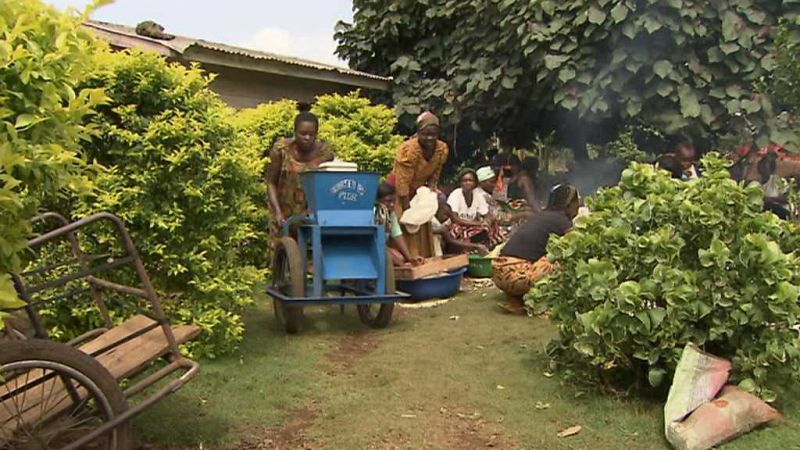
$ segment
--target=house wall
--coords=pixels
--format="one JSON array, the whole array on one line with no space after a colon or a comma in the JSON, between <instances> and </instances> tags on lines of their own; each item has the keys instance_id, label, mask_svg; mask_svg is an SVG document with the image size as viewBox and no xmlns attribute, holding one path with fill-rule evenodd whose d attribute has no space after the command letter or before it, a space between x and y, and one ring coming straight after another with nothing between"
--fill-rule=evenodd
<instances>
[{"instance_id":1,"label":"house wall","mask_svg":"<svg viewBox=\"0 0 800 450\"><path fill-rule=\"evenodd\" d=\"M209 65L203 65L203 69L218 74L210 87L227 103L235 108L253 107L266 102L288 98L303 102L313 102L316 96L332 93L339 93L343 94L353 91L357 87L323 81L310 80L225 67Z\"/></svg>"}]
</instances>

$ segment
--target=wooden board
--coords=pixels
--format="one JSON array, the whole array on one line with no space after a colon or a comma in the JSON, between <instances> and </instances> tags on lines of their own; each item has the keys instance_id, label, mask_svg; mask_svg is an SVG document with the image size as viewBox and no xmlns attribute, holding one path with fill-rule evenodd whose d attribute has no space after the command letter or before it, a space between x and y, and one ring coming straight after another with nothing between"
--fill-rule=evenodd
<instances>
[{"instance_id":1,"label":"wooden board","mask_svg":"<svg viewBox=\"0 0 800 450\"><path fill-rule=\"evenodd\" d=\"M424 264L417 266L403 266L395 268L395 278L398 280L414 280L460 268L465 267L469 265L469 259L467 254L461 254L459 255L449 255L442 257L437 257L427 258Z\"/></svg>"},{"instance_id":2,"label":"wooden board","mask_svg":"<svg viewBox=\"0 0 800 450\"><path fill-rule=\"evenodd\" d=\"M25 390L0 404L0 439L6 439L13 434L19 424L37 422L57 415L69 409L71 405L66 391L60 379L55 378ZM100 355L96 359L118 380L132 377L148 367L157 358L167 353L168 343L161 327L157 327ZM80 347L83 352L94 351L120 341L133 333L155 322L144 316L139 315L110 330L94 340ZM43 377L45 373L39 369L35 369L8 381L0 386L0 394L18 389ZM182 344L197 336L201 331L199 327L192 325L172 326L177 343ZM43 396L49 399L45 406L40 404ZM18 411L23 412L22 416L15 418L12 414ZM78 394L82 396L86 393L81 389Z\"/></svg>"},{"instance_id":3,"label":"wooden board","mask_svg":"<svg viewBox=\"0 0 800 450\"><path fill-rule=\"evenodd\" d=\"M95 352L103 348L121 341L136 332L146 327L155 323L155 321L143 315L135 315L118 326L114 327L91 341L79 347L80 350L88 354Z\"/></svg>"},{"instance_id":4,"label":"wooden board","mask_svg":"<svg viewBox=\"0 0 800 450\"><path fill-rule=\"evenodd\" d=\"M168 345L165 335L160 327L152 330L136 338L110 350L98 356L97 360L118 380L131 377L143 370L155 359L167 353ZM193 325L172 326L175 339L179 344L187 342L200 333L200 328Z\"/></svg>"}]
</instances>

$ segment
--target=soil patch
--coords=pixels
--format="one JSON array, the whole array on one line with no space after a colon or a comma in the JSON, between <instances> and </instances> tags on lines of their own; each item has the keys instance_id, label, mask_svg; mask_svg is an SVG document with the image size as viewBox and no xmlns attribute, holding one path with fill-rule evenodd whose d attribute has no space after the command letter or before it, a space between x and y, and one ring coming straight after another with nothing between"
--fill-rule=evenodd
<instances>
[{"instance_id":1,"label":"soil patch","mask_svg":"<svg viewBox=\"0 0 800 450\"><path fill-rule=\"evenodd\" d=\"M304 436L304 431L312 424L316 417L316 413L311 407L303 407L292 411L287 417L286 421L279 427L272 427L263 429L262 431L249 437L245 438L234 447L237 450L299 449L308 450L322 448L313 441L308 439Z\"/></svg>"},{"instance_id":2,"label":"soil patch","mask_svg":"<svg viewBox=\"0 0 800 450\"><path fill-rule=\"evenodd\" d=\"M343 372L349 372L358 361L365 356L378 348L379 344L378 339L373 330L368 330L349 334L339 340L337 347L327 355L328 360L335 366L328 372L331 375L336 375Z\"/></svg>"},{"instance_id":3,"label":"soil patch","mask_svg":"<svg viewBox=\"0 0 800 450\"><path fill-rule=\"evenodd\" d=\"M487 422L483 417L475 413L470 414L457 411L449 411L443 408L441 412L449 425L445 429L443 439L438 445L444 444L445 448L460 449L484 449L488 448L505 449L517 448L503 435L503 429L496 423Z\"/></svg>"}]
</instances>

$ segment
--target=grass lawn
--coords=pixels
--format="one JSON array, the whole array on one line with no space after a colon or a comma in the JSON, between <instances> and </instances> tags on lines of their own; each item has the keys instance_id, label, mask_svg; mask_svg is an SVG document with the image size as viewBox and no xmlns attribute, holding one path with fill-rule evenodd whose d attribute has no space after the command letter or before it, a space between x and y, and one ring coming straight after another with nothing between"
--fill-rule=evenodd
<instances>
[{"instance_id":1,"label":"grass lawn","mask_svg":"<svg viewBox=\"0 0 800 450\"><path fill-rule=\"evenodd\" d=\"M669 448L663 437L662 402L651 400L617 399L590 393L578 396L575 388L545 374L546 360L541 350L556 333L547 319L516 317L500 313L495 307L496 291L469 292L435 308L395 310L396 320L386 330L370 330L360 324L352 307L342 316L337 307L308 313L306 330L298 336L287 336L277 329L270 307L264 300L247 315L248 332L239 354L203 363L199 378L136 420L137 435L147 449L247 449L270 448L353 449L484 448L517 449L648 449ZM800 448L800 389L788 386L776 407L786 415L782 423L762 428L736 440L724 448L747 449ZM583 428L579 434L566 438L558 438L556 433L575 424Z\"/></svg>"}]
</instances>

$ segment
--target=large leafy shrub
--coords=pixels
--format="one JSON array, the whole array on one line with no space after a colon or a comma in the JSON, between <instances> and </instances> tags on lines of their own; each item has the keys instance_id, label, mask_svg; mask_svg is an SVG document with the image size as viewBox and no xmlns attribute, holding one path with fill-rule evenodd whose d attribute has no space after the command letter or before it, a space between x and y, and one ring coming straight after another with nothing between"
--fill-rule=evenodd
<instances>
[{"instance_id":1,"label":"large leafy shrub","mask_svg":"<svg viewBox=\"0 0 800 450\"><path fill-rule=\"evenodd\" d=\"M79 18L62 14L36 0L4 0L0 6L0 309L18 304L8 273L20 270L26 257L26 242L31 233L30 219L36 214L43 203L71 193L87 191L91 185L86 176L87 167L80 154L79 140L89 137L92 128L84 125L84 117L105 98L101 89L78 89L77 85L91 67L92 38L79 27Z\"/></svg>"},{"instance_id":2,"label":"large leafy shrub","mask_svg":"<svg viewBox=\"0 0 800 450\"><path fill-rule=\"evenodd\" d=\"M253 249L254 243L267 229L258 229L264 206L254 201L265 196L260 174L263 163L257 150L243 147L230 118L233 113L208 87L210 79L197 69L167 62L158 55L135 53L100 53L96 71L86 82L87 87L105 87L111 101L92 122L99 131L98 136L85 146L86 154L108 168L96 180L97 194L78 202L77 215L84 215L99 211L109 211L120 216L128 227L157 289L167 294L167 308L175 321L198 323L205 331L189 348L196 355L213 356L232 349L242 337L241 311L251 303L253 284L263 278L265 248Z\"/></svg>"},{"instance_id":3,"label":"large leafy shrub","mask_svg":"<svg viewBox=\"0 0 800 450\"><path fill-rule=\"evenodd\" d=\"M796 252L800 241L799 228L762 211L763 192L757 184L741 185L730 179L721 159L705 158L706 175L698 181L680 182L648 165L634 164L626 170L618 187L602 190L589 203L592 214L578 221L573 231L549 244L550 258L561 267L552 277L536 285L527 298L530 306L550 308L552 318L558 325L560 338L548 348L554 365L569 377L598 381L617 386L668 385L685 343L694 342L712 353L733 360L733 381L768 400L775 399L774 388L784 374L800 377L800 342L796 328L800 311L797 301L800 284L800 261Z\"/></svg>"},{"instance_id":4,"label":"large leafy shrub","mask_svg":"<svg viewBox=\"0 0 800 450\"><path fill-rule=\"evenodd\" d=\"M320 125L319 138L329 143L337 158L357 163L361 170L373 171L386 174L392 168L395 152L404 139L401 135L392 134L397 122L393 110L383 105L372 105L369 99L359 96L358 91L346 95L332 94L318 97L311 111L319 117ZM258 148L266 155L279 138L292 136L294 118L298 114L297 103L290 100L283 100L239 111L236 122L249 146Z\"/></svg>"},{"instance_id":5,"label":"large leafy shrub","mask_svg":"<svg viewBox=\"0 0 800 450\"><path fill-rule=\"evenodd\" d=\"M774 26L779 18L799 10L792 0L720 0L715 2L688 0L573 0L509 1L401 0L387 5L383 0L354 0L354 21L337 25L338 53L358 69L396 78L392 96L403 121L408 125L423 108L435 108L447 122L470 124L485 137L497 131L524 144L532 132L553 127L567 140L603 123L620 124L636 119L670 133L689 127L715 137L739 126L729 120L739 113L767 119L771 117L769 96L754 95L752 84L774 68ZM758 128L764 138L787 139L775 129ZM557 126L565 116L572 118L569 126ZM571 111L552 120L552 113Z\"/></svg>"}]
</instances>

